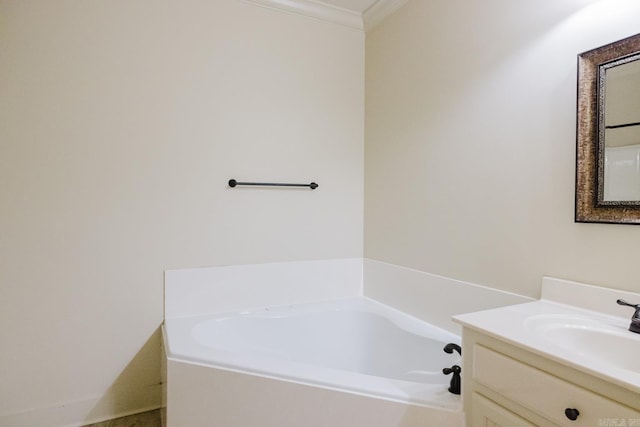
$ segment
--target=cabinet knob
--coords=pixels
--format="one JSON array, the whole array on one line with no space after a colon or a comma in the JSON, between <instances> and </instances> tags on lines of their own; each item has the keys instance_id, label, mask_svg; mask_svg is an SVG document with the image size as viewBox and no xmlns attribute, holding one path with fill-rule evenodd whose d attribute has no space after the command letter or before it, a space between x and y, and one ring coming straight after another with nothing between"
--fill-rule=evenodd
<instances>
[{"instance_id":1,"label":"cabinet knob","mask_svg":"<svg viewBox=\"0 0 640 427\"><path fill-rule=\"evenodd\" d=\"M565 414L567 418L573 421L575 421L578 417L580 413L578 410L579 409L571 408L566 408L565 410Z\"/></svg>"}]
</instances>

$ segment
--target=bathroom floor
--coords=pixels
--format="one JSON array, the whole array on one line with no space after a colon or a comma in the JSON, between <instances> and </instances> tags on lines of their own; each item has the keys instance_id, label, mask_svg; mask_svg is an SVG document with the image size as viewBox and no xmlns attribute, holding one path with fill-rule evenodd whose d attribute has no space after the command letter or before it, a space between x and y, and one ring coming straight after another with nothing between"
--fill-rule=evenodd
<instances>
[{"instance_id":1,"label":"bathroom floor","mask_svg":"<svg viewBox=\"0 0 640 427\"><path fill-rule=\"evenodd\" d=\"M81 427L162 427L161 418L161 413L160 409L132 415L112 420L86 425Z\"/></svg>"}]
</instances>

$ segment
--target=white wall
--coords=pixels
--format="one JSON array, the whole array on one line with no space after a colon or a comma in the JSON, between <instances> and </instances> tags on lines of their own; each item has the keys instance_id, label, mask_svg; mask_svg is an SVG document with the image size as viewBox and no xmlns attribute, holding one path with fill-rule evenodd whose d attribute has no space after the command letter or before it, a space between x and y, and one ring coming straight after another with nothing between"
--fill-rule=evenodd
<instances>
[{"instance_id":1,"label":"white wall","mask_svg":"<svg viewBox=\"0 0 640 427\"><path fill-rule=\"evenodd\" d=\"M0 423L4 425L60 425L77 423L160 405L158 328L162 321L163 270L171 268L362 256L364 69L364 33L234 0L87 1L83 0L0 0L0 324ZM229 179L318 182L318 190L227 189Z\"/></svg>"},{"instance_id":2,"label":"white wall","mask_svg":"<svg viewBox=\"0 0 640 427\"><path fill-rule=\"evenodd\" d=\"M640 244L640 227L625 225L575 224L574 217L576 78L576 54L640 32L640 3L634 0L569 0L537 1L491 0L470 2L463 0L411 0L367 35L366 52L365 257L537 298L541 277L545 275L628 290L640 290L638 259Z\"/></svg>"}]
</instances>

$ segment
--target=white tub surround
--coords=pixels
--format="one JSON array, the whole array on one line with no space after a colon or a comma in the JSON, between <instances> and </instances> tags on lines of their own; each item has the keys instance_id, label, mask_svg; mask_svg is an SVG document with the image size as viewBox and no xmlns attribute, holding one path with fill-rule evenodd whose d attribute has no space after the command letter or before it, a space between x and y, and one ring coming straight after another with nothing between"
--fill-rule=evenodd
<instances>
[{"instance_id":1,"label":"white tub surround","mask_svg":"<svg viewBox=\"0 0 640 427\"><path fill-rule=\"evenodd\" d=\"M540 425L600 425L617 420L615 425L640 422L640 370L637 362L640 349L640 335L628 330L634 308L617 305L616 300L623 299L634 304L640 303L640 294L544 277L541 300L528 303L456 316L455 320L464 326L463 345L466 351L463 370L467 373L468 380L463 382L465 409L468 425L482 425L488 421L517 426ZM523 383L531 384L528 388L517 387Z\"/></svg>"},{"instance_id":2,"label":"white tub surround","mask_svg":"<svg viewBox=\"0 0 640 427\"><path fill-rule=\"evenodd\" d=\"M386 304L418 318L459 335L461 334L461 326L452 321L451 316L533 301L531 298L487 287L432 274L375 260L364 259L364 295Z\"/></svg>"},{"instance_id":3,"label":"white tub surround","mask_svg":"<svg viewBox=\"0 0 640 427\"><path fill-rule=\"evenodd\" d=\"M287 262L169 270L165 271L165 318L236 311L273 306L364 296L368 297L459 335L461 327L450 319L455 315L533 301L531 298L371 259L354 258L326 260Z\"/></svg>"},{"instance_id":4,"label":"white tub surround","mask_svg":"<svg viewBox=\"0 0 640 427\"><path fill-rule=\"evenodd\" d=\"M360 258L327 260L287 262L169 270L165 271L165 319L178 317L227 312L282 305L344 298L362 295L363 260Z\"/></svg>"}]
</instances>

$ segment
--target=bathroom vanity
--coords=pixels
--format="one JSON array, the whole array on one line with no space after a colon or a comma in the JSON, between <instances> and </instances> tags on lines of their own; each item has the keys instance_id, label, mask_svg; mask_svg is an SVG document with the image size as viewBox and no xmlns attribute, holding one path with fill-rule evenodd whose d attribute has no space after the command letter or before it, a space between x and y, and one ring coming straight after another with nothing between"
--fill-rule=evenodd
<instances>
[{"instance_id":1,"label":"bathroom vanity","mask_svg":"<svg viewBox=\"0 0 640 427\"><path fill-rule=\"evenodd\" d=\"M463 325L463 396L467 425L472 427L569 426L640 426L640 334L628 331L633 310L616 305L618 297L640 303L640 295L549 278L544 278L542 298L534 302L457 316L453 319Z\"/></svg>"}]
</instances>

